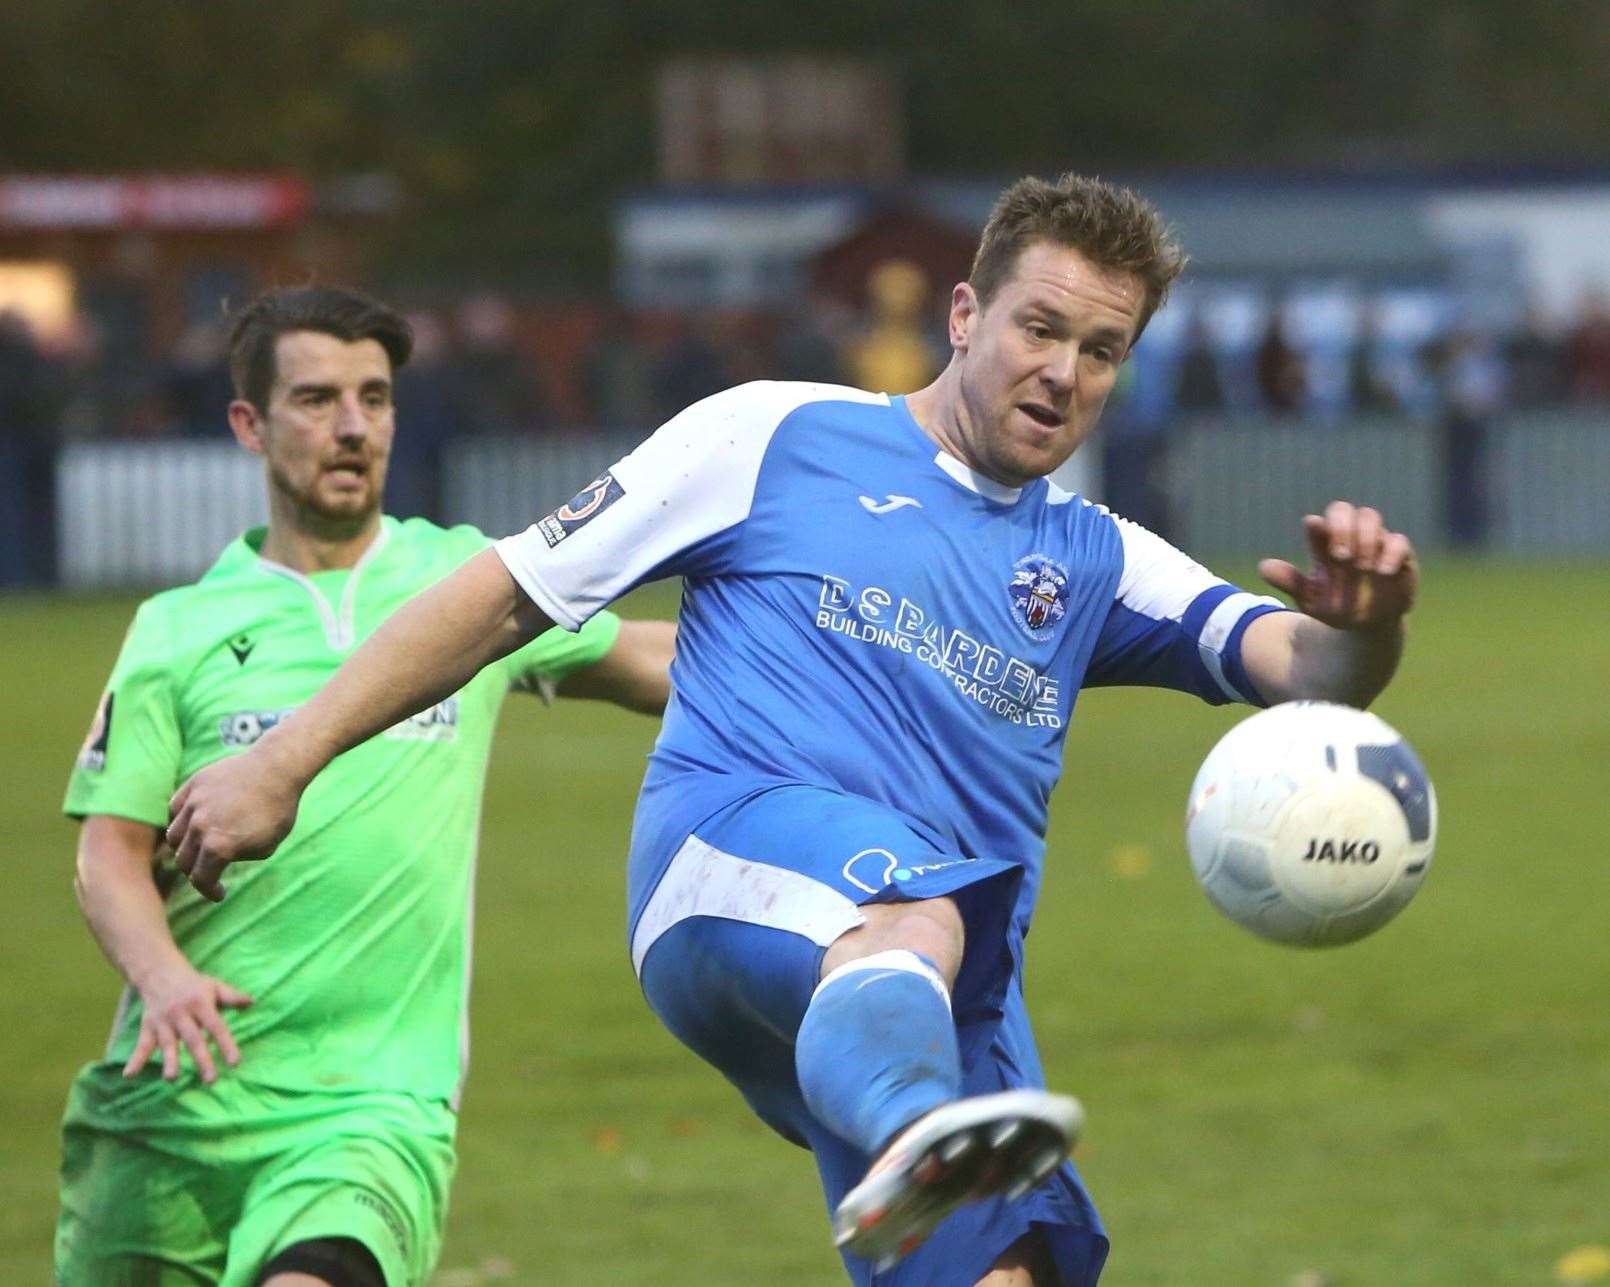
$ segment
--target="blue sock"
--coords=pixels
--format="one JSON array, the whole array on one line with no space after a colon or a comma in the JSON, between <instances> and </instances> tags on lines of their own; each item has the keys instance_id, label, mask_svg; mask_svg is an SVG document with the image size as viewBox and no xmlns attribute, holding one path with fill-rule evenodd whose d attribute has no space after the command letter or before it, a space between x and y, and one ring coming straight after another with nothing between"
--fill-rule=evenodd
<instances>
[{"instance_id":1,"label":"blue sock","mask_svg":"<svg viewBox=\"0 0 1610 1287\"><path fill-rule=\"evenodd\" d=\"M940 974L924 957L906 950L890 950L854 960L831 972L816 988L796 1036L795 1064L805 1103L821 1122L869 1155L877 1152L902 1128L937 1105L959 1098L961 1078L959 1054L948 994Z\"/></svg>"}]
</instances>

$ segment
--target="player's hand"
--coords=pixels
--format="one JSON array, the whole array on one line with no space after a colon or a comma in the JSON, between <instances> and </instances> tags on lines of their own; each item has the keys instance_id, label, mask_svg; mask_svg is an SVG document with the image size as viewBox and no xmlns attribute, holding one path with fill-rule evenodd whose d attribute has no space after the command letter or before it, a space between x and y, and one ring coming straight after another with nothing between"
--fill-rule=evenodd
<instances>
[{"instance_id":1,"label":"player's hand","mask_svg":"<svg viewBox=\"0 0 1610 1287\"><path fill-rule=\"evenodd\" d=\"M299 792L289 785L260 744L244 754L220 760L201 769L179 789L170 802L170 824L165 835L177 866L204 897L217 903L226 896L220 877L228 863L262 859L271 855L295 823Z\"/></svg>"},{"instance_id":2,"label":"player's hand","mask_svg":"<svg viewBox=\"0 0 1610 1287\"><path fill-rule=\"evenodd\" d=\"M189 1051L204 1084L213 1084L218 1074L212 1044L231 1068L239 1064L240 1051L220 1010L251 1006L253 998L219 979L204 975L186 963L170 968L145 981L138 989L143 1003L143 1016L136 1046L123 1069L124 1077L134 1077L158 1050L161 1054L163 1079L174 1081L179 1073L181 1045Z\"/></svg>"},{"instance_id":3,"label":"player's hand","mask_svg":"<svg viewBox=\"0 0 1610 1287\"><path fill-rule=\"evenodd\" d=\"M1419 572L1415 552L1408 536L1386 529L1379 511L1337 500L1327 506L1324 515L1308 515L1302 520L1314 565L1306 574L1288 561L1273 558L1261 560L1258 572L1271 584L1291 597L1300 611L1334 628L1365 631L1394 624L1412 608L1418 589Z\"/></svg>"}]
</instances>

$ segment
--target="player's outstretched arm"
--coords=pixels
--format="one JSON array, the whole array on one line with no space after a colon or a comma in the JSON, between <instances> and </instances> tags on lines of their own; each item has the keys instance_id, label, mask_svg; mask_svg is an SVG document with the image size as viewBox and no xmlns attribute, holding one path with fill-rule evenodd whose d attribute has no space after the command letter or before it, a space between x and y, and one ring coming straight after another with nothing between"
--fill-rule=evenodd
<instances>
[{"instance_id":1,"label":"player's outstretched arm","mask_svg":"<svg viewBox=\"0 0 1610 1287\"><path fill-rule=\"evenodd\" d=\"M148 824L110 815L89 815L80 832L74 885L82 912L103 953L142 998L141 1030L123 1075L134 1077L155 1054L160 1054L163 1077L171 1081L178 1076L181 1045L190 1051L202 1080L210 1085L218 1074L212 1044L230 1067L239 1063L240 1053L221 1010L250 1006L253 999L222 980L198 972L173 940L153 875L153 863L159 831Z\"/></svg>"},{"instance_id":2,"label":"player's outstretched arm","mask_svg":"<svg viewBox=\"0 0 1610 1287\"><path fill-rule=\"evenodd\" d=\"M673 622L652 620L639 621L623 620L617 637L609 652L593 664L568 674L558 685L559 694L568 698L589 698L609 701L635 711L653 715L663 713L670 694L669 669L675 650L676 628Z\"/></svg>"},{"instance_id":3,"label":"player's outstretched arm","mask_svg":"<svg viewBox=\"0 0 1610 1287\"><path fill-rule=\"evenodd\" d=\"M516 584L495 552L488 549L406 604L376 630L311 699L243 753L208 765L182 786L171 802L167 838L179 867L203 896L218 902L225 895L219 877L229 862L267 858L291 830L302 792L322 768L338 754L452 694L482 668L519 647L552 625Z\"/></svg>"},{"instance_id":4,"label":"player's outstretched arm","mask_svg":"<svg viewBox=\"0 0 1610 1287\"><path fill-rule=\"evenodd\" d=\"M1269 702L1316 698L1365 707L1384 689L1395 671L1404 645L1404 618L1417 596L1419 575L1414 548L1406 535L1389 530L1376 510L1334 500L1322 515L1307 515L1303 522L1313 564L1306 573L1283 559L1264 559L1258 569L1268 582L1291 597L1300 614L1270 613L1251 622L1243 641L1243 662L1257 691Z\"/></svg>"}]
</instances>

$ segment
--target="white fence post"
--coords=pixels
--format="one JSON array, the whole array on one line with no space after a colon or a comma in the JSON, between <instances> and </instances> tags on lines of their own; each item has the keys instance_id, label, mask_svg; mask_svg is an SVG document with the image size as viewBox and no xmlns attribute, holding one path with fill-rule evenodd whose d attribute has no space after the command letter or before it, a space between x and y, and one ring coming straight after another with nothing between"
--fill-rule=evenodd
<instances>
[{"instance_id":1,"label":"white fence post","mask_svg":"<svg viewBox=\"0 0 1610 1287\"><path fill-rule=\"evenodd\" d=\"M164 585L193 580L215 560L221 548L246 528L267 521L262 462L231 443L118 442L74 444L59 455L56 476L59 580L68 588L126 584Z\"/></svg>"}]
</instances>

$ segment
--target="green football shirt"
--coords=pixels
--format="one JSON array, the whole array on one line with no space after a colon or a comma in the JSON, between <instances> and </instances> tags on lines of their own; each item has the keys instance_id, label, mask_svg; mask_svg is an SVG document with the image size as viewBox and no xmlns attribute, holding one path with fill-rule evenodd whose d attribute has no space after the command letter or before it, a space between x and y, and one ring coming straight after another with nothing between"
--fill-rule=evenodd
<instances>
[{"instance_id":1,"label":"green football shirt","mask_svg":"<svg viewBox=\"0 0 1610 1287\"><path fill-rule=\"evenodd\" d=\"M456 1101L466 1061L472 879L483 786L497 712L511 687L540 691L609 652L620 622L606 616L574 635L555 629L481 672L454 695L335 759L305 792L295 828L270 861L233 866L226 902L210 904L168 867L167 917L177 944L196 967L254 995L256 1005L227 1017L243 1051L237 1076L288 1090L389 1089ZM137 611L68 787L64 808L72 816L113 815L165 827L170 796L183 781L210 761L244 750L319 688L356 646L399 606L491 543L480 531L386 518L375 542L352 569L303 574L261 558L262 528L232 543L200 581L147 599ZM141 1002L128 988L118 1011L104 1062L125 1063L138 1037Z\"/></svg>"}]
</instances>

